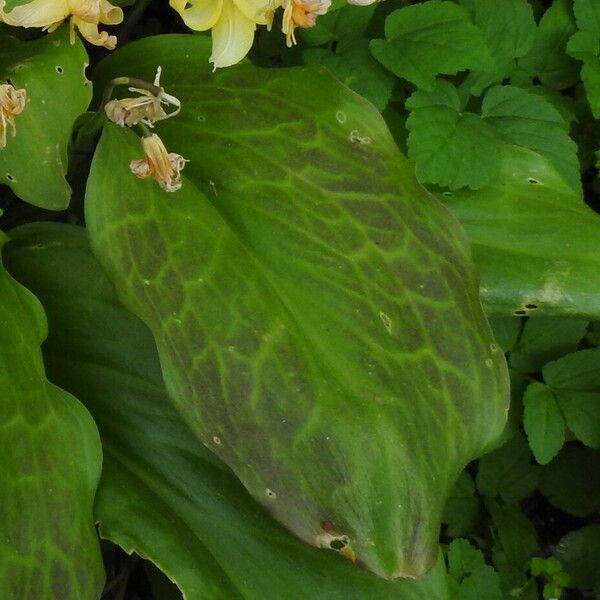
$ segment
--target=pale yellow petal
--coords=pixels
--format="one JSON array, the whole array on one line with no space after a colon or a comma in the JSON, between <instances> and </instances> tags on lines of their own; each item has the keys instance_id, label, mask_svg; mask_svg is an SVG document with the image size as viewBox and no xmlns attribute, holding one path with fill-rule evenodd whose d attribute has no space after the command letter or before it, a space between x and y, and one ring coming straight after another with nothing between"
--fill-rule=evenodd
<instances>
[{"instance_id":1,"label":"pale yellow petal","mask_svg":"<svg viewBox=\"0 0 600 600\"><path fill-rule=\"evenodd\" d=\"M34 0L26 4L15 7L11 12L4 12L3 9L1 14L4 21L7 25L26 27L48 27L62 21L69 16L70 12L67 0Z\"/></svg>"},{"instance_id":2,"label":"pale yellow petal","mask_svg":"<svg viewBox=\"0 0 600 600\"><path fill-rule=\"evenodd\" d=\"M256 23L238 9L232 0L224 0L221 17L212 30L212 53L210 59L216 68L231 66L242 60L251 48L253 42Z\"/></svg>"},{"instance_id":3,"label":"pale yellow petal","mask_svg":"<svg viewBox=\"0 0 600 600\"><path fill-rule=\"evenodd\" d=\"M107 0L101 0L100 5L100 23L108 25L113 25L120 24L123 20L123 10L119 7L113 5Z\"/></svg>"},{"instance_id":4,"label":"pale yellow petal","mask_svg":"<svg viewBox=\"0 0 600 600\"><path fill-rule=\"evenodd\" d=\"M170 4L182 17L186 25L191 29L198 31L204 31L213 27L218 21L221 15L224 0L190 0L170 0Z\"/></svg>"},{"instance_id":5,"label":"pale yellow petal","mask_svg":"<svg viewBox=\"0 0 600 600\"><path fill-rule=\"evenodd\" d=\"M264 25L268 24L268 14L273 11L273 7L277 5L276 3L271 0L234 0L236 5L245 15L256 23Z\"/></svg>"},{"instance_id":6,"label":"pale yellow petal","mask_svg":"<svg viewBox=\"0 0 600 600\"><path fill-rule=\"evenodd\" d=\"M102 46L110 50L114 49L116 46L117 40L115 36L110 35L105 31L99 31L98 24L90 23L76 17L72 17L72 24L76 26L84 38L90 43L97 46Z\"/></svg>"}]
</instances>

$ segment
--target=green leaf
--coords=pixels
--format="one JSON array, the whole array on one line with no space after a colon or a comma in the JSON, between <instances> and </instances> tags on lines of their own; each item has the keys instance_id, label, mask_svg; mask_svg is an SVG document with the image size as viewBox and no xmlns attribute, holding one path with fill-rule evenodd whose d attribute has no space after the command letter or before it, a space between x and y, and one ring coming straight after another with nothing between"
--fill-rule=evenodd
<instances>
[{"instance_id":1,"label":"green leaf","mask_svg":"<svg viewBox=\"0 0 600 600\"><path fill-rule=\"evenodd\" d=\"M600 525L590 525L570 532L563 537L556 546L555 553L565 565L565 569L570 577L570 586L580 589L591 589L600 584L600 575L597 567L600 562Z\"/></svg>"},{"instance_id":2,"label":"green leaf","mask_svg":"<svg viewBox=\"0 0 600 600\"><path fill-rule=\"evenodd\" d=\"M594 348L572 353L558 359L547 364L543 369L544 381L554 389L576 390L583 391L600 391L600 348Z\"/></svg>"},{"instance_id":3,"label":"green leaf","mask_svg":"<svg viewBox=\"0 0 600 600\"><path fill-rule=\"evenodd\" d=\"M46 35L32 42L22 42L9 36L0 36L0 83L7 78L16 88L27 90L27 104L25 110L15 117L16 134L13 138L9 133L6 149L0 148L0 182L9 185L17 196L30 203L50 210L63 210L68 206L72 190L65 179L67 167L67 145L75 119L86 110L91 98L91 86L84 73L88 58L82 43L78 39L72 46L69 41L69 31L67 26L50 35ZM30 175L34 169L35 176Z\"/></svg>"},{"instance_id":4,"label":"green leaf","mask_svg":"<svg viewBox=\"0 0 600 600\"><path fill-rule=\"evenodd\" d=\"M498 573L490 566L487 565L482 568L469 575L461 584L458 600L480 600L484 598L487 600L503 600Z\"/></svg>"},{"instance_id":5,"label":"green leaf","mask_svg":"<svg viewBox=\"0 0 600 600\"><path fill-rule=\"evenodd\" d=\"M32 294L13 280L4 268L0 266L0 392L2 399L0 414L0 504L2 508L0 524L0 597L4 599L79 600L98 597L102 589L104 576L92 511L95 490L100 476L102 457L98 432L89 414L74 397L49 383L45 375L40 346L46 335L46 321L42 306ZM0 232L0 240L3 245L7 238Z\"/></svg>"},{"instance_id":6,"label":"green leaf","mask_svg":"<svg viewBox=\"0 0 600 600\"><path fill-rule=\"evenodd\" d=\"M532 77L538 77L543 84L555 89L562 89L570 87L579 80L577 63L566 54L566 45L569 38L576 30L575 22L573 17L571 0L555 0L542 17L537 28L533 47L529 53L518 61L519 66L527 70Z\"/></svg>"},{"instance_id":7,"label":"green leaf","mask_svg":"<svg viewBox=\"0 0 600 600\"><path fill-rule=\"evenodd\" d=\"M600 118L600 34L586 30L575 33L570 39L567 46L567 51L569 55L582 61L581 74L590 108L595 118Z\"/></svg>"},{"instance_id":8,"label":"green leaf","mask_svg":"<svg viewBox=\"0 0 600 600\"><path fill-rule=\"evenodd\" d=\"M532 451L538 463L547 464L561 449L565 441L565 420L555 396L551 389L544 385L534 381L527 388L524 398L524 428Z\"/></svg>"},{"instance_id":9,"label":"green leaf","mask_svg":"<svg viewBox=\"0 0 600 600\"><path fill-rule=\"evenodd\" d=\"M579 447L567 445L554 460L542 468L539 488L543 495L556 507L570 514L580 517L589 516L600 508L600 452Z\"/></svg>"},{"instance_id":10,"label":"green leaf","mask_svg":"<svg viewBox=\"0 0 600 600\"><path fill-rule=\"evenodd\" d=\"M548 362L565 354L576 350L579 342L585 335L588 322L584 320L565 317L558 318L554 317L535 317L527 320L520 337L510 356L510 367L524 373L536 373Z\"/></svg>"},{"instance_id":11,"label":"green leaf","mask_svg":"<svg viewBox=\"0 0 600 600\"><path fill-rule=\"evenodd\" d=\"M475 496L475 485L472 478L467 471L463 471L459 477L446 503L442 517L442 521L447 525L445 532L447 536L456 538L470 534L474 528L477 522L482 515L482 506L479 498Z\"/></svg>"},{"instance_id":12,"label":"green leaf","mask_svg":"<svg viewBox=\"0 0 600 600\"><path fill-rule=\"evenodd\" d=\"M478 301L476 282L463 234L447 212L421 189L375 108L324 73L316 69L264 70L246 66L206 74L206 44L191 36L164 36L129 45L108 58L99 71L100 80L122 70L148 79L155 68L148 57L161 55L167 90L182 100L182 113L156 127L168 148L188 158L183 189L171 198L153 180L139 181L129 171L129 161L141 153L134 133L108 125L96 152L87 190L86 217L93 246L127 306L152 327L158 345L167 388L196 433L228 463L255 497L302 539L317 545L337 545L346 534L357 557L370 569L388 577L423 574L436 561L439 526L445 499L464 465L496 441L506 421L507 374L503 357L495 346ZM335 524L334 534L322 528L329 521Z\"/></svg>"},{"instance_id":13,"label":"green leaf","mask_svg":"<svg viewBox=\"0 0 600 600\"><path fill-rule=\"evenodd\" d=\"M577 193L581 191L581 186L576 144L569 136L566 124L558 111L548 102L540 96L513 86L497 86L488 90L483 98L482 114L486 121L497 129L507 142L530 149L547 158Z\"/></svg>"},{"instance_id":14,"label":"green leaf","mask_svg":"<svg viewBox=\"0 0 600 600\"><path fill-rule=\"evenodd\" d=\"M537 486L539 473L539 468L531 464L531 454L525 438L521 433L517 433L507 444L482 457L479 462L476 483L480 493L491 498L499 496L508 502L517 502L533 493Z\"/></svg>"},{"instance_id":15,"label":"green leaf","mask_svg":"<svg viewBox=\"0 0 600 600\"><path fill-rule=\"evenodd\" d=\"M422 182L448 187L453 190L466 186L472 189L479 189L487 185L500 167L500 154L498 140L494 129L477 115L469 112L461 112L458 93L452 84L444 80L438 80L432 92L417 91L406 101L406 106L411 112L406 124L410 132L407 140L409 157L415 161L417 178Z\"/></svg>"},{"instance_id":16,"label":"green leaf","mask_svg":"<svg viewBox=\"0 0 600 600\"><path fill-rule=\"evenodd\" d=\"M581 30L594 32L600 37L600 2L597 0L574 0L573 7L578 28Z\"/></svg>"},{"instance_id":17,"label":"green leaf","mask_svg":"<svg viewBox=\"0 0 600 600\"><path fill-rule=\"evenodd\" d=\"M506 317L490 317L489 321L496 340L504 352L511 352L520 336L523 326L523 319L514 316Z\"/></svg>"},{"instance_id":18,"label":"green leaf","mask_svg":"<svg viewBox=\"0 0 600 600\"><path fill-rule=\"evenodd\" d=\"M494 64L482 32L472 24L467 10L451 2L434 0L423 3L398 9L387 17L385 25L385 40L378 39L371 42L371 51L377 60L396 75L413 83L418 87L431 92L435 86L435 77L439 74L453 74L468 69L484 70L493 67Z\"/></svg>"},{"instance_id":19,"label":"green leaf","mask_svg":"<svg viewBox=\"0 0 600 600\"><path fill-rule=\"evenodd\" d=\"M105 453L105 465L95 507L102 535L154 562L181 588L188 600L289 598L296 600L317 596L331 600L361 600L368 597L384 600L448 600L442 560L431 574L419 581L388 582L357 569L333 552L325 552L308 546L284 530L254 502L234 475L200 444L169 401L162 381L158 357L149 329L119 304L114 290L90 250L84 229L60 224L36 223L15 230L6 255L12 272L33 288L47 306L50 335L45 347L45 356L51 378L80 395L98 422Z\"/></svg>"},{"instance_id":20,"label":"green leaf","mask_svg":"<svg viewBox=\"0 0 600 600\"><path fill-rule=\"evenodd\" d=\"M477 600L484 598L491 600L502 600L498 576L492 567L486 565L481 551L473 546L465 539L455 539L450 545L448 551L449 575L461 584L458 590L457 600Z\"/></svg>"},{"instance_id":21,"label":"green leaf","mask_svg":"<svg viewBox=\"0 0 600 600\"><path fill-rule=\"evenodd\" d=\"M309 49L302 53L304 64L320 64L326 67L334 74L337 79L373 103L379 110L383 110L387 105L392 95L392 90L395 83L395 77L384 69L374 59L370 53L367 40L356 39L355 37L348 37L346 42L341 42L337 44L335 52L320 48Z\"/></svg>"},{"instance_id":22,"label":"green leaf","mask_svg":"<svg viewBox=\"0 0 600 600\"><path fill-rule=\"evenodd\" d=\"M592 448L600 449L600 391L596 392L592 392L571 390L557 390L555 394L568 426L578 439L588 446Z\"/></svg>"},{"instance_id":23,"label":"green leaf","mask_svg":"<svg viewBox=\"0 0 600 600\"><path fill-rule=\"evenodd\" d=\"M495 64L494 68L483 72L474 72L469 75L465 84L473 94L478 95L489 85L501 82L503 78L507 76L515 66L514 59L522 56L530 50L534 42L536 28L531 5L525 0L497 0L493 2L486 0L476 0L475 5L475 23L483 32Z\"/></svg>"},{"instance_id":24,"label":"green leaf","mask_svg":"<svg viewBox=\"0 0 600 600\"><path fill-rule=\"evenodd\" d=\"M467 539L455 539L450 544L448 550L448 569L449 575L460 581L467 575L481 569L485 566L485 560L482 551L475 547Z\"/></svg>"},{"instance_id":25,"label":"green leaf","mask_svg":"<svg viewBox=\"0 0 600 600\"><path fill-rule=\"evenodd\" d=\"M600 239L600 217L585 204L542 157L524 149L504 145L502 149L501 171L488 187L479 191L462 190L454 192L443 192L438 195L458 217L469 235L475 259L481 273L481 294L487 313L497 315L524 314L567 315L590 318L600 314L600 305L597 300L597 283L600 279L600 258L595 240Z\"/></svg>"}]
</instances>

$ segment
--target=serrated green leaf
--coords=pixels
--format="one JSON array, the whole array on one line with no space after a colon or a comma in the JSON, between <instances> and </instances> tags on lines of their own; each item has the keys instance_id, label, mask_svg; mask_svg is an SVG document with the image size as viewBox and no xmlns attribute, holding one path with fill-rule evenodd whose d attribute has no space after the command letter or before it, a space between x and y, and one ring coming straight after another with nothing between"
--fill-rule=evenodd
<instances>
[{"instance_id":1,"label":"serrated green leaf","mask_svg":"<svg viewBox=\"0 0 600 600\"><path fill-rule=\"evenodd\" d=\"M435 77L439 74L453 74L468 69L482 69L493 68L494 64L482 32L472 24L468 12L462 7L451 2L433 0L423 3L398 9L387 17L385 25L386 40L372 40L371 50L378 61L399 77L405 78L424 90L431 91L435 88Z\"/></svg>"},{"instance_id":2,"label":"serrated green leaf","mask_svg":"<svg viewBox=\"0 0 600 600\"><path fill-rule=\"evenodd\" d=\"M506 422L506 370L480 310L466 245L447 212L422 191L375 108L324 73L315 69L261 70L249 65L201 76L206 44L191 36L164 36L129 45L111 56L96 71L101 79L124 70L147 79L155 69L149 58L161 48L165 87L182 100L182 113L156 127L168 147L190 159L183 188L172 199L153 181L139 181L129 172L129 161L141 153L136 135L113 126L105 128L88 183L87 222L95 250L116 283L125 302L153 326L168 387L198 435L232 466L251 493L302 539L321 546L329 542L322 523L335 522L337 536L348 533L354 553L372 570L387 577L423 573L435 562L440 518L451 485L469 459L494 443ZM452 369L439 380L438 353ZM408 352L416 344L424 343L423 352Z\"/></svg>"},{"instance_id":3,"label":"serrated green leaf","mask_svg":"<svg viewBox=\"0 0 600 600\"><path fill-rule=\"evenodd\" d=\"M568 533L556 545L555 553L565 565L565 569L570 577L570 586L580 589L591 589L596 586L600 585L600 574L597 567L600 562L600 525L590 525Z\"/></svg>"},{"instance_id":4,"label":"serrated green leaf","mask_svg":"<svg viewBox=\"0 0 600 600\"><path fill-rule=\"evenodd\" d=\"M510 356L510 367L524 373L534 373L539 371L546 363L563 355L577 350L578 344L585 334L588 322L584 320L565 317L535 317L527 320L519 339Z\"/></svg>"},{"instance_id":5,"label":"serrated green leaf","mask_svg":"<svg viewBox=\"0 0 600 600\"><path fill-rule=\"evenodd\" d=\"M476 483L480 493L491 498L499 496L508 502L519 501L533 493L537 486L539 473L539 468L531 464L531 454L525 438L521 433L517 433L514 437L503 446L482 457L479 462Z\"/></svg>"},{"instance_id":6,"label":"serrated green leaf","mask_svg":"<svg viewBox=\"0 0 600 600\"><path fill-rule=\"evenodd\" d=\"M578 64L566 54L566 45L569 38L576 30L570 0L554 0L552 4L543 15L536 31L534 45L530 52L519 60L519 66L527 70L532 77L538 77L543 84L555 89L563 89L574 85L578 80Z\"/></svg>"},{"instance_id":7,"label":"serrated green leaf","mask_svg":"<svg viewBox=\"0 0 600 600\"><path fill-rule=\"evenodd\" d=\"M406 101L406 107L411 110L406 125L410 132L407 140L409 157L414 160L418 179L422 182L448 187L452 190L467 186L473 189L479 189L487 185L500 168L500 154L498 141L495 131L479 116L472 113L459 111L460 101L456 89L448 81L438 80L432 92L417 91Z\"/></svg>"},{"instance_id":8,"label":"serrated green leaf","mask_svg":"<svg viewBox=\"0 0 600 600\"><path fill-rule=\"evenodd\" d=\"M82 43L78 40L71 46L69 39L69 31L66 25L51 35L46 35L32 42L23 42L8 36L0 36L0 83L7 78L16 88L27 90L27 104L25 110L15 118L16 134L13 138L9 133L6 149L0 148L0 182L11 187L16 195L29 203L51 210L63 210L69 205L71 190L65 178L67 167L67 146L73 125L77 117L87 109L91 98L91 86L84 73L88 58ZM30 176L33 168L36 176Z\"/></svg>"},{"instance_id":9,"label":"serrated green leaf","mask_svg":"<svg viewBox=\"0 0 600 600\"><path fill-rule=\"evenodd\" d=\"M393 75L384 69L371 55L368 46L368 41L353 37L348 37L346 43L342 42L338 43L334 52L321 48L309 49L302 53L304 64L319 64L328 68L339 80L374 104L379 110L383 110L387 105L392 95L392 91L396 80Z\"/></svg>"},{"instance_id":10,"label":"serrated green leaf","mask_svg":"<svg viewBox=\"0 0 600 600\"><path fill-rule=\"evenodd\" d=\"M533 382L527 388L524 398L524 418L523 423L530 447L538 463L547 464L561 449L565 441L565 421L557 400L550 388L538 382Z\"/></svg>"},{"instance_id":11,"label":"serrated green leaf","mask_svg":"<svg viewBox=\"0 0 600 600\"><path fill-rule=\"evenodd\" d=\"M600 2L597 0L574 0L573 8L577 25L580 30L590 31L595 33L600 37Z\"/></svg>"},{"instance_id":12,"label":"serrated green leaf","mask_svg":"<svg viewBox=\"0 0 600 600\"><path fill-rule=\"evenodd\" d=\"M580 192L581 186L576 144L569 136L565 122L558 111L549 103L539 96L513 86L497 86L488 90L483 98L482 115L487 122L493 125L507 142L533 150L549 160L575 191Z\"/></svg>"},{"instance_id":13,"label":"serrated green leaf","mask_svg":"<svg viewBox=\"0 0 600 600\"><path fill-rule=\"evenodd\" d=\"M485 560L482 551L475 547L467 539L455 539L450 544L448 550L448 573L458 581L462 580L465 576L481 569L485 566Z\"/></svg>"},{"instance_id":14,"label":"serrated green leaf","mask_svg":"<svg viewBox=\"0 0 600 600\"><path fill-rule=\"evenodd\" d=\"M500 174L487 187L480 191L462 190L437 194L459 218L468 233L476 261L481 273L481 295L488 314L501 315L566 315L590 318L600 315L600 305L597 300L598 285L600 278L600 258L595 240L600 238L600 217L586 205L542 157L528 150L503 145Z\"/></svg>"},{"instance_id":15,"label":"serrated green leaf","mask_svg":"<svg viewBox=\"0 0 600 600\"><path fill-rule=\"evenodd\" d=\"M545 365L542 372L545 380L548 385L555 389L560 389L586 391L600 391L600 348L593 348L572 353L562 357Z\"/></svg>"},{"instance_id":16,"label":"serrated green leaf","mask_svg":"<svg viewBox=\"0 0 600 600\"><path fill-rule=\"evenodd\" d=\"M98 422L105 451L105 463L95 508L102 535L158 564L180 587L188 600L260 600L285 598L303 600L317 596L331 600L423 600L448 600L443 559L423 580L387 582L356 568L336 554L312 548L285 531L254 502L233 474L194 437L166 396L157 353L149 329L119 304L112 285L91 253L84 229L55 223L35 223L13 231L13 240L5 251L12 273L33 288L47 306L50 334L44 350L51 378L80 395Z\"/></svg>"},{"instance_id":17,"label":"serrated green leaf","mask_svg":"<svg viewBox=\"0 0 600 600\"><path fill-rule=\"evenodd\" d=\"M493 68L485 72L474 72L470 73L465 83L472 94L479 95L488 86L502 81L515 67L514 59L522 56L528 52L532 47L536 30L532 7L526 0L497 0L493 2L486 0L476 0L475 5L475 23L484 33L495 64Z\"/></svg>"},{"instance_id":18,"label":"serrated green leaf","mask_svg":"<svg viewBox=\"0 0 600 600\"><path fill-rule=\"evenodd\" d=\"M555 394L568 426L578 439L591 448L600 449L600 391L596 392L569 390L557 390Z\"/></svg>"},{"instance_id":19,"label":"serrated green leaf","mask_svg":"<svg viewBox=\"0 0 600 600\"><path fill-rule=\"evenodd\" d=\"M593 115L596 119L600 119L600 57L596 56L595 58L585 60L581 69L581 77L583 81L589 105Z\"/></svg>"},{"instance_id":20,"label":"serrated green leaf","mask_svg":"<svg viewBox=\"0 0 600 600\"><path fill-rule=\"evenodd\" d=\"M541 468L541 474L539 488L543 495L556 507L570 514L580 517L589 516L600 508L600 452L576 446L567 445L552 462Z\"/></svg>"},{"instance_id":21,"label":"serrated green leaf","mask_svg":"<svg viewBox=\"0 0 600 600\"><path fill-rule=\"evenodd\" d=\"M0 392L2 399L0 414L0 507L0 599L77 600L97 598L102 590L104 577L99 546L92 515L94 495L100 475L102 457L98 432L89 414L73 396L51 384L46 379L40 346L46 335L46 321L42 306L32 294L13 279L0 264ZM0 245L4 245L7 236L0 232Z\"/></svg>"},{"instance_id":22,"label":"serrated green leaf","mask_svg":"<svg viewBox=\"0 0 600 600\"><path fill-rule=\"evenodd\" d=\"M498 574L491 566L487 565L475 571L464 580L461 585L458 600L481 600L483 597L487 600L503 600L503 597Z\"/></svg>"}]
</instances>

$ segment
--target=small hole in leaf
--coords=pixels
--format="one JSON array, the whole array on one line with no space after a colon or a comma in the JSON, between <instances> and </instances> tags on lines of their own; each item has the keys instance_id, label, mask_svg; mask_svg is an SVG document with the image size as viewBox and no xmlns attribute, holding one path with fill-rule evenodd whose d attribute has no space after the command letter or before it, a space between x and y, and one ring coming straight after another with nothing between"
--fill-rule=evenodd
<instances>
[{"instance_id":1,"label":"small hole in leaf","mask_svg":"<svg viewBox=\"0 0 600 600\"><path fill-rule=\"evenodd\" d=\"M277 498L277 494L275 492L268 488L266 488L265 492L268 498L273 499L273 500Z\"/></svg>"},{"instance_id":2,"label":"small hole in leaf","mask_svg":"<svg viewBox=\"0 0 600 600\"><path fill-rule=\"evenodd\" d=\"M535 304L531 303L530 304L526 304L525 307L526 309L533 310L537 309L539 307Z\"/></svg>"},{"instance_id":3,"label":"small hole in leaf","mask_svg":"<svg viewBox=\"0 0 600 600\"><path fill-rule=\"evenodd\" d=\"M523 316L527 315L527 311L523 309L516 309L513 314L516 316Z\"/></svg>"},{"instance_id":4,"label":"small hole in leaf","mask_svg":"<svg viewBox=\"0 0 600 600\"><path fill-rule=\"evenodd\" d=\"M330 548L334 550L339 551L345 548L348 544L348 539L347 537L344 537L340 538L336 538L330 541Z\"/></svg>"},{"instance_id":5,"label":"small hole in leaf","mask_svg":"<svg viewBox=\"0 0 600 600\"><path fill-rule=\"evenodd\" d=\"M539 181L533 178L528 178L527 181L531 184L532 184L536 185L540 183Z\"/></svg>"},{"instance_id":6,"label":"small hole in leaf","mask_svg":"<svg viewBox=\"0 0 600 600\"><path fill-rule=\"evenodd\" d=\"M453 193L449 191L445 191L444 190L443 195L447 197L452 197L453 195Z\"/></svg>"},{"instance_id":7,"label":"small hole in leaf","mask_svg":"<svg viewBox=\"0 0 600 600\"><path fill-rule=\"evenodd\" d=\"M12 182L16 182L16 181L15 177L10 174L6 174L6 177L8 181Z\"/></svg>"},{"instance_id":8,"label":"small hole in leaf","mask_svg":"<svg viewBox=\"0 0 600 600\"><path fill-rule=\"evenodd\" d=\"M62 66L56 66L55 69L58 74L63 74L64 72L64 70Z\"/></svg>"}]
</instances>

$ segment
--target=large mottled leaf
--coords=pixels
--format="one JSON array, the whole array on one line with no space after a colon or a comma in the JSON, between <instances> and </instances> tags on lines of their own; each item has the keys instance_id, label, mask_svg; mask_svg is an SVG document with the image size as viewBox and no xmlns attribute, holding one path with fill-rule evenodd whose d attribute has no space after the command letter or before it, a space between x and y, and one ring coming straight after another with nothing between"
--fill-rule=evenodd
<instances>
[{"instance_id":1,"label":"large mottled leaf","mask_svg":"<svg viewBox=\"0 0 600 600\"><path fill-rule=\"evenodd\" d=\"M100 474L102 457L98 432L88 412L74 397L49 383L45 375L40 346L46 335L46 320L41 305L31 293L21 286L0 265L0 456L0 587L0 598L8 600L92 600L99 597L103 582L103 570L92 514L93 497ZM6 237L0 232L0 244L4 244Z\"/></svg>"},{"instance_id":2,"label":"large mottled leaf","mask_svg":"<svg viewBox=\"0 0 600 600\"><path fill-rule=\"evenodd\" d=\"M234 470L250 492L299 537L315 545L335 548L383 577L420 576L435 564L440 520L444 501L462 467L494 443L506 423L507 369L483 315L468 245L456 220L418 185L405 158L399 153L378 111L320 69L264 70L246 66L211 75L204 66L207 43L188 36L165 36L130 46L104 64L104 77L108 72L150 77L160 60L168 90L182 99L182 113L159 128L170 150L189 158L183 189L169 196L153 180L138 181L129 171L129 162L141 152L135 133L108 125L95 155L87 190L86 217L94 249L116 285L121 299L150 326L156 338L168 391L196 433Z\"/></svg>"},{"instance_id":3,"label":"large mottled leaf","mask_svg":"<svg viewBox=\"0 0 600 600\"><path fill-rule=\"evenodd\" d=\"M14 138L9 132L6 148L0 148L0 182L9 185L17 196L30 203L51 210L62 210L68 206L72 190L65 179L67 168L67 144L75 119L87 109L91 96L91 86L84 73L88 58L82 43L78 40L70 44L68 27L63 27L51 35L46 35L32 42L22 42L10 36L0 36L0 84L7 80L18 89L25 89L27 93L27 103L24 111L15 117L16 134Z\"/></svg>"},{"instance_id":4,"label":"large mottled leaf","mask_svg":"<svg viewBox=\"0 0 600 600\"><path fill-rule=\"evenodd\" d=\"M544 158L526 149L505 145L502 150L501 169L499 175L484 190L447 192L439 195L459 218L470 238L475 258L482 274L481 295L488 314L528 314L571 315L597 319L600 315L597 283L600 279L600 258L596 241L600 238L600 217L585 204Z\"/></svg>"},{"instance_id":5,"label":"large mottled leaf","mask_svg":"<svg viewBox=\"0 0 600 600\"><path fill-rule=\"evenodd\" d=\"M106 457L95 509L102 535L154 561L178 584L188 600L245 598L250 600L326 598L330 600L448 600L443 564L421 581L387 582L356 568L333 552L322 552L299 541L278 525L250 497L232 473L198 442L167 398L151 333L137 318L118 305L116 295L90 250L84 229L59 224L35 224L13 231L13 242L7 247L7 263L13 274L33 288L48 309L50 335L44 351L50 377L81 397L99 424Z\"/></svg>"}]
</instances>

